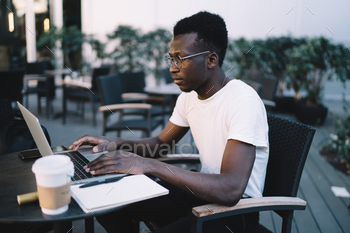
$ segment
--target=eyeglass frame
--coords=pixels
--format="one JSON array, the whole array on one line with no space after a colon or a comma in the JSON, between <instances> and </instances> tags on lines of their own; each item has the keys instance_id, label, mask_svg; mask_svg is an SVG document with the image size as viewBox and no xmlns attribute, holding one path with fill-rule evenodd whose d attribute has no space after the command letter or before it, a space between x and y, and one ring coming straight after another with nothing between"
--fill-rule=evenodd
<instances>
[{"instance_id":1,"label":"eyeglass frame","mask_svg":"<svg viewBox=\"0 0 350 233\"><path fill-rule=\"evenodd\" d=\"M182 68L182 66L183 60L187 60L186 59L201 55L207 53L212 53L209 51L204 51L206 52L202 52L190 55L183 57L181 57L181 56L177 54L177 55L180 60L181 64L180 68L175 62L175 66L180 69ZM167 64L168 67L170 68L172 65L174 61L174 57L172 57L169 55L165 55L165 60ZM170 67L168 64L167 60L171 60L171 62Z\"/></svg>"}]
</instances>

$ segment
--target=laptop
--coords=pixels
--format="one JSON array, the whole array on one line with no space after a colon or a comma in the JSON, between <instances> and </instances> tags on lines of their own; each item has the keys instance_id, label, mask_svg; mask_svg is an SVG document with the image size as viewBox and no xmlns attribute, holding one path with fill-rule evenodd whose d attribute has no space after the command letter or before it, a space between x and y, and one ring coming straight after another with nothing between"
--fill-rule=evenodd
<instances>
[{"instance_id":1,"label":"laptop","mask_svg":"<svg viewBox=\"0 0 350 233\"><path fill-rule=\"evenodd\" d=\"M74 178L73 176L71 185L88 183L94 181L120 176L124 176L127 174L113 174L99 175L95 176L89 173L85 172L84 166L98 157L103 154L107 153L107 151L102 152L98 153L93 153L91 146L85 147L81 147L78 151L74 151L70 150L53 153L51 148L40 125L39 121L35 115L34 115L22 105L18 101L17 103L26 123L37 146L39 151L42 156L48 156L56 154L65 155L70 158L74 165Z\"/></svg>"}]
</instances>

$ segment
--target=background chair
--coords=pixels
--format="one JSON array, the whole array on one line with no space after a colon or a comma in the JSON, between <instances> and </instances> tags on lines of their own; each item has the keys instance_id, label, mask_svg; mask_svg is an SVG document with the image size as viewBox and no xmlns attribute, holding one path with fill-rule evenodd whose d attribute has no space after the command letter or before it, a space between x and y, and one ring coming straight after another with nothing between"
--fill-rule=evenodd
<instances>
[{"instance_id":1,"label":"background chair","mask_svg":"<svg viewBox=\"0 0 350 233\"><path fill-rule=\"evenodd\" d=\"M263 85L257 82L250 80L245 80L244 82L253 88L258 94L260 96L263 89Z\"/></svg>"},{"instance_id":2,"label":"background chair","mask_svg":"<svg viewBox=\"0 0 350 233\"><path fill-rule=\"evenodd\" d=\"M50 106L52 108L52 102L55 97L55 93L56 89L54 76L50 75L46 75L44 74L46 70L53 70L54 68L50 60L43 60L39 62L27 63L25 67L25 73L27 74L38 75L38 77L42 77L41 80L38 79L37 85L33 87L25 86L24 91L24 95L26 98L25 104L28 109L29 106L28 95L33 94L37 94L38 113L41 113L41 98L46 97L46 113L48 117L49 113Z\"/></svg>"},{"instance_id":3,"label":"background chair","mask_svg":"<svg viewBox=\"0 0 350 233\"><path fill-rule=\"evenodd\" d=\"M10 99L11 103L13 101L18 101L22 104L23 95L22 90L23 92L23 79L25 70L24 69L20 69L18 70L0 71L0 83L1 81L0 90L0 97L1 99L6 98Z\"/></svg>"},{"instance_id":4,"label":"background chair","mask_svg":"<svg viewBox=\"0 0 350 233\"><path fill-rule=\"evenodd\" d=\"M270 153L267 168L263 197L242 199L234 206L230 207L217 204L213 204L195 207L192 210L193 216L192 231L197 233L202 232L202 226L203 222L219 218L227 217L233 215L272 210L282 217L282 232L291 232L292 223L294 210L304 210L306 207L306 202L301 199L296 197L300 180L304 166L312 141L315 131L313 127L272 115L268 115ZM157 223L145 222L152 232L156 229ZM257 232L271 232L263 226L259 224ZM175 163L176 158L166 158L164 162L170 162Z\"/></svg>"},{"instance_id":5,"label":"background chair","mask_svg":"<svg viewBox=\"0 0 350 233\"><path fill-rule=\"evenodd\" d=\"M15 117L13 109L11 105L11 102L9 98L0 99L0 155L18 151L37 148L36 144L23 117L21 113ZM42 128L47 139L49 144L51 145L51 141L48 132L43 125Z\"/></svg>"},{"instance_id":6,"label":"background chair","mask_svg":"<svg viewBox=\"0 0 350 233\"><path fill-rule=\"evenodd\" d=\"M146 137L149 137L152 130L156 128L159 124L159 120L155 119L151 119L151 115L150 114L152 106L150 104L136 103L125 103L122 97L121 81L118 73L114 74L105 76L100 76L98 79L98 85L101 96L101 106L99 109L103 114L103 135L110 131L117 131L119 138L121 130L130 130L134 129L137 130L141 130L146 133ZM137 119L125 119L123 115L123 110L127 109L140 109L147 112L146 114L146 118L142 117ZM114 115L119 110L119 119L117 122L109 124L108 122L110 116Z\"/></svg>"},{"instance_id":7,"label":"background chair","mask_svg":"<svg viewBox=\"0 0 350 233\"><path fill-rule=\"evenodd\" d=\"M169 106L169 102L164 96L154 95L151 96L145 93L144 89L146 85L145 80L145 74L142 70L141 72L124 72L119 74L123 93L123 97L126 102L140 102L152 104L151 117L163 117L163 122L161 122L162 126L165 127L165 116L171 114L171 110ZM144 111L137 111L125 112L124 114L140 115L144 115Z\"/></svg>"},{"instance_id":8,"label":"background chair","mask_svg":"<svg viewBox=\"0 0 350 233\"><path fill-rule=\"evenodd\" d=\"M67 102L68 100L77 102L81 108L80 115L84 118L84 102L90 102L91 106L93 121L93 125L96 126L96 109L95 104L101 101L98 87L97 86L97 79L99 76L106 75L110 73L111 66L107 65L106 66L102 66L98 68L94 68L92 72L91 87L90 89L87 89L86 86L71 86L63 85L63 93L64 91L63 100L63 104L64 108L62 120L65 125L67 110Z\"/></svg>"},{"instance_id":9,"label":"background chair","mask_svg":"<svg viewBox=\"0 0 350 233\"><path fill-rule=\"evenodd\" d=\"M8 98L0 98L0 155L23 150L36 148L36 145L34 141L24 120L16 119L14 117L11 104L11 100ZM42 233L47 232L53 229L53 224L51 223L46 224L36 223L10 224L0 223L1 232L22 233L22 232L31 233ZM44 131L49 143L50 143L50 138L46 130Z\"/></svg>"},{"instance_id":10,"label":"background chair","mask_svg":"<svg viewBox=\"0 0 350 233\"><path fill-rule=\"evenodd\" d=\"M255 69L251 69L248 73L247 78L247 83L252 82L257 83L261 85L261 88L258 93L261 98L262 98L267 110L272 110L275 106L275 98L277 90L278 82L279 82L278 78L275 77L270 75L268 76L264 75L259 71Z\"/></svg>"}]
</instances>

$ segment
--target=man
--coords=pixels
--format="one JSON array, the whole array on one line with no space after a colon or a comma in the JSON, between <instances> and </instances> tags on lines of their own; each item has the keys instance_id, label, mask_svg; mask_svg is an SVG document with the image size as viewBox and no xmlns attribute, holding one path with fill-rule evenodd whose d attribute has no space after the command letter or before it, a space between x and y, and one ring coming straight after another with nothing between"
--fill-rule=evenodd
<instances>
[{"instance_id":1,"label":"man","mask_svg":"<svg viewBox=\"0 0 350 233\"><path fill-rule=\"evenodd\" d=\"M241 198L258 197L262 195L268 157L268 128L265 108L260 98L254 90L239 80L231 80L227 78L221 67L225 56L227 45L227 32L225 23L220 16L206 12L200 12L192 16L181 20L174 26L174 36L171 42L169 53L166 57L174 81L183 92L179 97L172 115L167 125L158 136L137 140L127 140L115 138L84 136L74 142L70 149L76 150L81 144L93 144L95 152L106 150L111 152L98 158L86 167L86 171L95 174L111 173L113 172L137 174L148 174L159 178L164 186L170 190L169 195L133 204L121 210L104 216L98 217L98 221L105 227L108 232L132 232L135 228L132 220L158 220L163 222L166 226L158 232L189 232L191 208L198 205L214 202L231 206L236 204ZM187 171L146 156L139 151L133 151L142 156L131 156L126 152L117 150L128 145L132 148L140 144L149 145L152 151L156 148L160 153L161 145L171 145L173 141L178 142L185 134L190 128L199 151L202 168L201 172ZM204 232L227 232L227 228L234 232L253 232L258 222L258 212L219 220L210 221L204 224Z\"/></svg>"}]
</instances>

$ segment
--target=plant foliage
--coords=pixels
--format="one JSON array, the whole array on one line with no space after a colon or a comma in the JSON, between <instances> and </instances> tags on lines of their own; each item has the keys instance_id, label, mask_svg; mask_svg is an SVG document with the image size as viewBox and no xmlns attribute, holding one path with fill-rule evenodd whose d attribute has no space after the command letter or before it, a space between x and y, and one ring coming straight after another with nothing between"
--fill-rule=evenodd
<instances>
[{"instance_id":1,"label":"plant foliage","mask_svg":"<svg viewBox=\"0 0 350 233\"><path fill-rule=\"evenodd\" d=\"M333 44L327 38L322 37L308 39L306 43L302 44L291 49L288 55L289 61L286 67L286 73L289 77L289 83L293 88L298 97L300 97L298 94L300 90L305 90L307 94L306 98L306 102L311 105L319 105L322 101L322 94L325 82L333 77L334 75L344 84L347 78L350 78L350 55L345 46Z\"/></svg>"},{"instance_id":2,"label":"plant foliage","mask_svg":"<svg viewBox=\"0 0 350 233\"><path fill-rule=\"evenodd\" d=\"M331 139L332 143L330 145L331 149L335 151L339 158L345 160L349 165L350 163L350 102L345 101L345 96L344 94L343 101L343 108L345 113L344 117L337 116L334 122L334 126L335 132L332 136Z\"/></svg>"},{"instance_id":3,"label":"plant foliage","mask_svg":"<svg viewBox=\"0 0 350 233\"><path fill-rule=\"evenodd\" d=\"M136 29L130 26L120 25L112 34L108 35L109 40L117 42L113 51L108 55L113 59L118 71L138 71L142 70L148 73L153 73L154 77L158 80L163 77L164 61L164 56L168 51L169 47L169 43L172 37L171 33L167 30L163 29L157 29L144 34L140 29Z\"/></svg>"}]
</instances>

